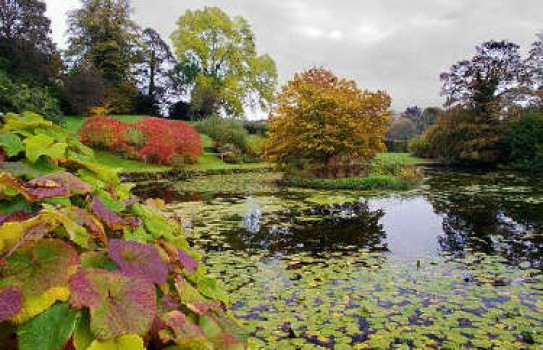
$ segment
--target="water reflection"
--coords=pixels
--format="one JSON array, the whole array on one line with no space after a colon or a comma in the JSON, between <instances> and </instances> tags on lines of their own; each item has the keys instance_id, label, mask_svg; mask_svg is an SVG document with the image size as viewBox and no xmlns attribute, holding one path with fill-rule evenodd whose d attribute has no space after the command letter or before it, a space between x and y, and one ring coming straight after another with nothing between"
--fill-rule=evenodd
<instances>
[{"instance_id":1,"label":"water reflection","mask_svg":"<svg viewBox=\"0 0 543 350\"><path fill-rule=\"evenodd\" d=\"M443 216L442 232L437 238L441 250L456 257L462 257L468 252L479 252L489 254L498 254L504 257L512 264L517 265L527 261L535 268L543 268L543 204L541 200L541 184L538 180L511 176L505 173L495 173L480 175L465 174L433 173L426 183L425 195L437 213Z\"/></svg>"},{"instance_id":2,"label":"water reflection","mask_svg":"<svg viewBox=\"0 0 543 350\"><path fill-rule=\"evenodd\" d=\"M249 206L254 208L242 217L243 227L228 231L224 235L229 246L239 250L254 249L265 249L271 252L291 253L296 252L307 252L317 255L324 252L365 248L372 251L384 251L388 249L385 240L385 232L379 221L384 213L380 210L370 210L368 203L364 200L341 204L313 205L303 210L290 208L275 212L271 222L265 223L262 219L262 210L255 206L254 200L250 199Z\"/></svg>"},{"instance_id":3,"label":"water reflection","mask_svg":"<svg viewBox=\"0 0 543 350\"><path fill-rule=\"evenodd\" d=\"M374 251L388 251L392 256L413 260L444 254L462 258L466 253L477 252L501 255L512 264L529 263L532 267L543 268L543 183L541 179L528 178L504 172L477 174L443 170L426 169L427 178L420 190L404 195L376 196L359 199L362 193L348 193L329 204L316 204L307 198L314 197L329 199L336 192L302 191L290 188L252 195L241 192L222 194L214 192L184 194L173 189L161 187L139 192L142 196L150 195L164 197L171 202L171 210L183 214L191 211L194 225L205 239L204 249L233 249L237 250L260 249L275 253L309 252L313 254L338 250L365 248ZM197 210L189 203L203 203Z\"/></svg>"}]
</instances>

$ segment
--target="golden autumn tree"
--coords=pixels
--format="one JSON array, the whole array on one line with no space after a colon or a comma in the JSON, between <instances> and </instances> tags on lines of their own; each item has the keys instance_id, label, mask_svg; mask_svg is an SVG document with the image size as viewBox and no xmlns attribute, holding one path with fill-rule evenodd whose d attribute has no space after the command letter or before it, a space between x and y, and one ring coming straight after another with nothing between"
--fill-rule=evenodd
<instances>
[{"instance_id":1,"label":"golden autumn tree","mask_svg":"<svg viewBox=\"0 0 543 350\"><path fill-rule=\"evenodd\" d=\"M339 78L324 68L313 68L305 72L297 74L282 89L278 95L276 105L270 116L269 123L269 139L266 146L266 155L282 168L294 164L307 163L312 166L324 168L333 164L360 162L373 158L377 152L384 150L383 139L391 113L390 108L391 99L385 92L372 92L359 89L355 81Z\"/></svg>"}]
</instances>

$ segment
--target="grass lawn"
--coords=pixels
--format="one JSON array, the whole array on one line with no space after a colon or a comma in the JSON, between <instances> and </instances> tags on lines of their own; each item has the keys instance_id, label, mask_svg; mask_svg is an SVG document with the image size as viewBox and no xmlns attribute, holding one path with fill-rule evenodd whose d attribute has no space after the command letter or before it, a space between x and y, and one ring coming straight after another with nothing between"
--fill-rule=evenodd
<instances>
[{"instance_id":1,"label":"grass lawn","mask_svg":"<svg viewBox=\"0 0 543 350\"><path fill-rule=\"evenodd\" d=\"M384 163L397 163L411 165L424 163L429 161L415 156L409 153L378 153L375 159Z\"/></svg>"}]
</instances>

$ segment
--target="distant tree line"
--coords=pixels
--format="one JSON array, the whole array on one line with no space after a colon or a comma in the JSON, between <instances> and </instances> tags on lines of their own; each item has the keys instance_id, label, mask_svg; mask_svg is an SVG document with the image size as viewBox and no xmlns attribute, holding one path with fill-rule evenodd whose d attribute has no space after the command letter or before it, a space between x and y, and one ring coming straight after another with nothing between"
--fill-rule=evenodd
<instances>
[{"instance_id":1,"label":"distant tree line","mask_svg":"<svg viewBox=\"0 0 543 350\"><path fill-rule=\"evenodd\" d=\"M523 58L517 45L508 41L487 41L476 47L476 54L469 59L454 64L449 71L441 74L442 94L446 99L445 106L446 110L421 136L412 142L412 150L418 155L432 157L451 163L496 165L533 170L543 170L543 35L540 34L530 48L527 56Z\"/></svg>"},{"instance_id":2,"label":"distant tree line","mask_svg":"<svg viewBox=\"0 0 543 350\"><path fill-rule=\"evenodd\" d=\"M68 48L64 51L58 50L51 38L51 22L45 15L46 6L44 0L0 0L0 111L19 111L27 109L41 113L52 120L60 120L62 114L84 114L92 107L100 106L112 113L129 113L165 116L181 119L201 119L214 114L241 116L247 107L261 107L265 109L271 105L277 82L275 62L267 55L257 56L255 44L255 36L246 20L240 17L231 18L218 8L208 7L194 11L188 11L179 18L176 31L171 35L173 50L153 28L142 29L131 17L131 5L129 0L81 0L81 6L68 14Z\"/></svg>"}]
</instances>

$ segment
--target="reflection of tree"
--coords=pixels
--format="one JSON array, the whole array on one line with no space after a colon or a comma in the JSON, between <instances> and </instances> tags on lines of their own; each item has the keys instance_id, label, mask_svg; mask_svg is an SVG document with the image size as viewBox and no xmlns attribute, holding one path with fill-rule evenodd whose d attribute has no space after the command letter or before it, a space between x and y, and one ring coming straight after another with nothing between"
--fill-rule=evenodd
<instances>
[{"instance_id":1,"label":"reflection of tree","mask_svg":"<svg viewBox=\"0 0 543 350\"><path fill-rule=\"evenodd\" d=\"M543 268L543 218L541 214L543 210L543 204L531 203L527 201L528 195L506 193L505 188L512 185L513 179L509 178L503 184L501 178L496 178L493 183L489 183L489 179L479 175L465 176L461 179L457 178L452 178L450 174L441 174L436 172L428 182L429 188L427 192L427 196L437 213L444 215L442 227L444 232L438 239L439 245L443 251L454 256L462 256L468 251L492 254L498 254L506 258L514 265L527 260L535 267ZM491 185L504 190L490 191L485 190L485 186ZM480 189L477 191L461 192L468 186Z\"/></svg>"},{"instance_id":2,"label":"reflection of tree","mask_svg":"<svg viewBox=\"0 0 543 350\"><path fill-rule=\"evenodd\" d=\"M340 205L333 205L313 206L306 210L286 210L275 214L278 216L269 224L263 224L256 233L249 230L237 230L226 233L228 244L237 249L266 249L272 252L290 252L297 251L317 254L321 252L340 250L353 247L360 248L366 248L373 251L382 251L387 250L385 240L385 233L378 220L384 215L381 211L370 211L366 202L356 202Z\"/></svg>"}]
</instances>

